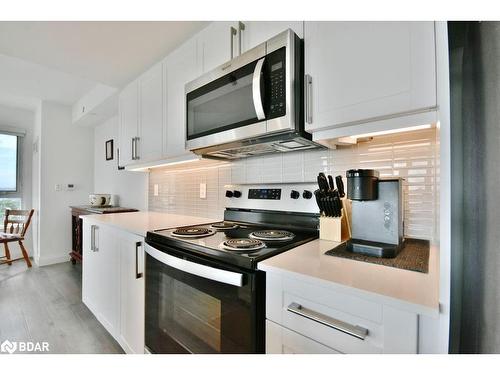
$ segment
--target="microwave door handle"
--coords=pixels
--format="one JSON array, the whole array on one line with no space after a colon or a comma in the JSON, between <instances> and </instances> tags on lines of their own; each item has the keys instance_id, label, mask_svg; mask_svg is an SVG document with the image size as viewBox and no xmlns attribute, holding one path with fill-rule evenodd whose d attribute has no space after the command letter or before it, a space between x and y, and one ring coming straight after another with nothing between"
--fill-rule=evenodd
<instances>
[{"instance_id":1,"label":"microwave door handle","mask_svg":"<svg viewBox=\"0 0 500 375\"><path fill-rule=\"evenodd\" d=\"M257 115L257 120L265 120L265 115L263 107L261 91L261 76L264 62L265 58L261 58L257 63L253 75L252 88L253 100L255 111Z\"/></svg>"},{"instance_id":2,"label":"microwave door handle","mask_svg":"<svg viewBox=\"0 0 500 375\"><path fill-rule=\"evenodd\" d=\"M156 249L147 244L146 244L145 249L146 253L162 263L181 271L215 281L240 287L243 287L243 274L219 269L193 262L186 260L167 254Z\"/></svg>"}]
</instances>

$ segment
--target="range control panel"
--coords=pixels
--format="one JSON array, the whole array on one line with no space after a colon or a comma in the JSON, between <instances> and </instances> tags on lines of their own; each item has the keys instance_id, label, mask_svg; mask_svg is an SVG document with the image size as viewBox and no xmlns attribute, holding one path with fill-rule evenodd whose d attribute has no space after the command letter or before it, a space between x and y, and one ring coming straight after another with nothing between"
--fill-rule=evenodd
<instances>
[{"instance_id":1,"label":"range control panel","mask_svg":"<svg viewBox=\"0 0 500 375\"><path fill-rule=\"evenodd\" d=\"M242 209L271 210L297 212L319 213L319 209L313 195L314 190L318 189L317 184L313 182L306 182L302 183L282 183L225 185L225 207Z\"/></svg>"},{"instance_id":2,"label":"range control panel","mask_svg":"<svg viewBox=\"0 0 500 375\"><path fill-rule=\"evenodd\" d=\"M281 189L249 189L248 194L248 199L265 199L280 200L281 198Z\"/></svg>"}]
</instances>

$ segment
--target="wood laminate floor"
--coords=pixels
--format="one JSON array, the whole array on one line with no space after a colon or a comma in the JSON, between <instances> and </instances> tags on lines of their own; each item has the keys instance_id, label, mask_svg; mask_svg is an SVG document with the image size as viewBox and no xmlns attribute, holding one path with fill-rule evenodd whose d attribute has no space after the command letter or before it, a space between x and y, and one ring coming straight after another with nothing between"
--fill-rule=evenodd
<instances>
[{"instance_id":1,"label":"wood laminate floor","mask_svg":"<svg viewBox=\"0 0 500 375\"><path fill-rule=\"evenodd\" d=\"M81 300L81 265L73 265L69 262L48 266L27 268L25 262L19 261L10 266L6 265L0 265L0 343L7 339L11 341L47 341L50 346L50 353L124 353L118 344L97 320Z\"/></svg>"}]
</instances>

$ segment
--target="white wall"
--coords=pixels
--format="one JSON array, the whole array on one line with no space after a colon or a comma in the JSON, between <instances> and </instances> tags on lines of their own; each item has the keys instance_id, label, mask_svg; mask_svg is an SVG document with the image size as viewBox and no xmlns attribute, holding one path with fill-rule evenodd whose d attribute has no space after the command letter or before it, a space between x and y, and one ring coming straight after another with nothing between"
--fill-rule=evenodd
<instances>
[{"instance_id":1,"label":"white wall","mask_svg":"<svg viewBox=\"0 0 500 375\"><path fill-rule=\"evenodd\" d=\"M21 163L20 167L22 172L21 181L21 191L22 207L29 210L32 206L32 144L34 125L34 113L27 110L0 105L0 129L7 127L26 131L26 134L22 139L22 145L20 150L21 154ZM34 227L31 227L26 237L25 245L31 256L33 251L32 231ZM9 246L13 257L17 258L21 254L17 243L11 243ZM3 255L3 249L0 249L1 254Z\"/></svg>"},{"instance_id":2,"label":"white wall","mask_svg":"<svg viewBox=\"0 0 500 375\"><path fill-rule=\"evenodd\" d=\"M33 172L35 182L33 195L39 195L38 242L39 249L35 254L35 262L40 265L45 265L69 260L69 253L71 249L71 222L70 205L79 205L88 203L88 194L93 191L93 130L88 128L73 126L71 122L71 107L43 101L40 105L36 118L36 127L40 133L39 140L39 168L35 165ZM70 183L75 185L75 189L67 192L64 187ZM55 184L59 184L63 187L61 191L55 191Z\"/></svg>"},{"instance_id":3,"label":"white wall","mask_svg":"<svg viewBox=\"0 0 500 375\"><path fill-rule=\"evenodd\" d=\"M133 172L117 169L117 158L118 132L118 117L113 117L94 129L94 192L99 193L108 193L114 195L114 203L124 207L129 207L141 210L146 210L148 205L147 193L148 189L148 174L144 172ZM114 159L109 161L105 160L105 142L110 139L114 139Z\"/></svg>"}]
</instances>

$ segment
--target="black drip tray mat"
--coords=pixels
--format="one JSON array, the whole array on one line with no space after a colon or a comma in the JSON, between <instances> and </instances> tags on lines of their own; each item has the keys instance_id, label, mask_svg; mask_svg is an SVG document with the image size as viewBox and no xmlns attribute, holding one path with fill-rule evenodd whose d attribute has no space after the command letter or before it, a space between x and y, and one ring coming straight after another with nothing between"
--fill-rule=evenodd
<instances>
[{"instance_id":1,"label":"black drip tray mat","mask_svg":"<svg viewBox=\"0 0 500 375\"><path fill-rule=\"evenodd\" d=\"M394 258L381 258L355 253L348 250L345 242L334 248L326 252L325 255L333 256L372 263L387 266L413 271L424 273L428 273L429 259L430 245L428 240L412 239L406 239L402 248L398 255Z\"/></svg>"}]
</instances>

